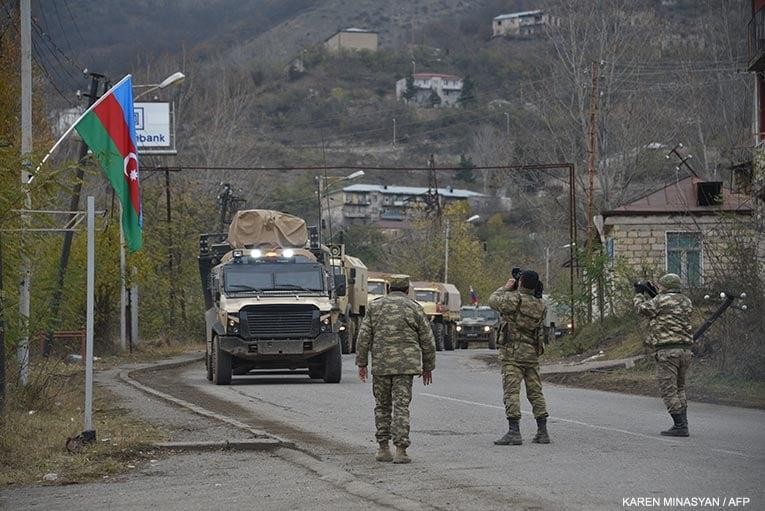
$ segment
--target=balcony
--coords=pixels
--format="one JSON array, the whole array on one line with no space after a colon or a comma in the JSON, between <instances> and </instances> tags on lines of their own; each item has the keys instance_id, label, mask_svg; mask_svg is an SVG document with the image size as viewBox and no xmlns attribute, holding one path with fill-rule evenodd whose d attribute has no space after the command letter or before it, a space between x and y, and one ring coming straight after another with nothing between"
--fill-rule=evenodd
<instances>
[{"instance_id":1,"label":"balcony","mask_svg":"<svg viewBox=\"0 0 765 511\"><path fill-rule=\"evenodd\" d=\"M760 71L765 71L765 7L756 12L751 19L748 26L748 70L757 72Z\"/></svg>"}]
</instances>

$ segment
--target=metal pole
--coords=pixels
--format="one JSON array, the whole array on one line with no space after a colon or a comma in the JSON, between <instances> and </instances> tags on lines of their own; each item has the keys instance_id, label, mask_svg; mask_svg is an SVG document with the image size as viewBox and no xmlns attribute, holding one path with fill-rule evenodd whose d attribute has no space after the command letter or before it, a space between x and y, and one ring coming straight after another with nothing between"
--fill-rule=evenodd
<instances>
[{"instance_id":1,"label":"metal pole","mask_svg":"<svg viewBox=\"0 0 765 511\"><path fill-rule=\"evenodd\" d=\"M445 228L445 255L444 278L444 283L448 283L448 270L449 248L450 224L450 220L451 219L447 218Z\"/></svg>"},{"instance_id":2,"label":"metal pole","mask_svg":"<svg viewBox=\"0 0 765 511\"><path fill-rule=\"evenodd\" d=\"M549 284L550 262L550 247L546 245L545 250L545 288L549 294Z\"/></svg>"},{"instance_id":3,"label":"metal pole","mask_svg":"<svg viewBox=\"0 0 765 511\"><path fill-rule=\"evenodd\" d=\"M130 304L130 351L132 352L133 348L137 346L139 342L139 290L136 277L137 273L137 269L132 266L131 271L133 279L132 285L129 290Z\"/></svg>"},{"instance_id":4,"label":"metal pole","mask_svg":"<svg viewBox=\"0 0 765 511\"><path fill-rule=\"evenodd\" d=\"M508 112L505 112L506 122L506 135L509 139L510 135L510 116Z\"/></svg>"},{"instance_id":5,"label":"metal pole","mask_svg":"<svg viewBox=\"0 0 765 511\"><path fill-rule=\"evenodd\" d=\"M170 326L175 326L175 307L176 287L174 271L174 253L171 206L170 172L166 168L165 173L166 210L166 217L168 233L168 265L170 280L169 298Z\"/></svg>"},{"instance_id":6,"label":"metal pole","mask_svg":"<svg viewBox=\"0 0 765 511\"><path fill-rule=\"evenodd\" d=\"M32 80L31 59L32 55L31 36L31 0L20 0L20 46L21 102L21 157L22 161L21 178L21 186L25 196L23 209L31 210L31 196L28 183L30 178L28 157L32 151ZM27 213L22 213L21 250L21 270L19 294L19 309L21 328L20 337L17 350L17 356L20 367L19 378L20 385L24 386L28 383L29 363L29 328L31 263L26 251L24 240L24 229L29 228L30 218Z\"/></svg>"},{"instance_id":7,"label":"metal pole","mask_svg":"<svg viewBox=\"0 0 765 511\"><path fill-rule=\"evenodd\" d=\"M120 202L120 223L119 227L120 235L120 346L123 351L127 348L127 336L126 313L127 298L126 293L126 267L125 244L122 215L122 207Z\"/></svg>"},{"instance_id":8,"label":"metal pole","mask_svg":"<svg viewBox=\"0 0 765 511\"><path fill-rule=\"evenodd\" d=\"M316 176L316 188L318 211L318 224L317 226L319 247L322 243L322 232L323 228L322 223L322 213L321 190L321 176Z\"/></svg>"},{"instance_id":9,"label":"metal pole","mask_svg":"<svg viewBox=\"0 0 765 511\"><path fill-rule=\"evenodd\" d=\"M93 196L87 196L87 280L86 303L86 349L85 372L85 396L84 419L84 429L83 436L85 441L95 441L95 431L93 427L92 416L93 390L93 347L94 313L94 294L95 260L94 225L95 217Z\"/></svg>"},{"instance_id":10,"label":"metal pole","mask_svg":"<svg viewBox=\"0 0 765 511\"><path fill-rule=\"evenodd\" d=\"M569 176L569 233L570 239L569 243L570 269L570 296L571 334L574 334L577 327L575 316L574 273L576 243L577 239L576 220L575 181L575 169L573 164L568 164Z\"/></svg>"},{"instance_id":11,"label":"metal pole","mask_svg":"<svg viewBox=\"0 0 765 511\"><path fill-rule=\"evenodd\" d=\"M396 146L397 135L396 130L397 126L396 125L396 119L394 116L393 121L393 146Z\"/></svg>"}]
</instances>

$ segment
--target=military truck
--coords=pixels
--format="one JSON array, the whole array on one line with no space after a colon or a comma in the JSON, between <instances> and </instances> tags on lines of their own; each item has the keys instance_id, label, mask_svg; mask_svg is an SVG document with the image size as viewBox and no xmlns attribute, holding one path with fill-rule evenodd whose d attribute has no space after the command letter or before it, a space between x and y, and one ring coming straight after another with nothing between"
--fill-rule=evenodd
<instances>
[{"instance_id":1,"label":"military truck","mask_svg":"<svg viewBox=\"0 0 765 511\"><path fill-rule=\"evenodd\" d=\"M342 353L346 354L355 352L356 341L359 327L367 306L367 291L368 273L367 268L361 260L355 257L345 254L344 245L329 245L329 250L331 255L330 262L334 274L339 281L344 281L347 291L345 295L337 297L337 307L339 311L339 332L341 340Z\"/></svg>"},{"instance_id":2,"label":"military truck","mask_svg":"<svg viewBox=\"0 0 765 511\"><path fill-rule=\"evenodd\" d=\"M198 261L206 305L206 361L207 379L217 385L230 384L233 374L242 375L253 369L307 369L310 378L320 378L329 384L341 381L342 363L339 329L341 324L335 298L346 295L344 279L334 277L329 264L329 250L319 245L317 230L312 228L309 242L305 220L281 212L268 210L247 210L238 212L231 223L228 234L204 234L200 236Z\"/></svg>"},{"instance_id":3,"label":"military truck","mask_svg":"<svg viewBox=\"0 0 765 511\"><path fill-rule=\"evenodd\" d=\"M488 306L472 306L462 306L460 309L460 320L456 326L457 336L457 347L464 349L468 348L470 343L476 342L487 343L488 349L496 349L496 344L499 321L499 314Z\"/></svg>"},{"instance_id":4,"label":"military truck","mask_svg":"<svg viewBox=\"0 0 765 511\"><path fill-rule=\"evenodd\" d=\"M416 281L411 283L414 294L414 298L423 308L430 321L436 343L437 350L454 350L457 335L456 326L460 316L461 297L459 292L454 285L446 283Z\"/></svg>"},{"instance_id":5,"label":"military truck","mask_svg":"<svg viewBox=\"0 0 765 511\"><path fill-rule=\"evenodd\" d=\"M367 303L369 303L375 299L386 295L390 292L388 274L380 272L369 272L368 276L367 295Z\"/></svg>"}]
</instances>

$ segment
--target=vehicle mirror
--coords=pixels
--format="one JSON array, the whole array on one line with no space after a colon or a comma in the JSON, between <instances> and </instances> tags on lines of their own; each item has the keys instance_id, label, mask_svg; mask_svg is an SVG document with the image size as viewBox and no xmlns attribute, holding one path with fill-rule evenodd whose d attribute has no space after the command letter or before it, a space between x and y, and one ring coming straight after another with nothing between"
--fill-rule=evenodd
<instances>
[{"instance_id":1,"label":"vehicle mirror","mask_svg":"<svg viewBox=\"0 0 765 511\"><path fill-rule=\"evenodd\" d=\"M335 288L337 296L346 296L346 290L347 286L344 274L334 276L334 280Z\"/></svg>"},{"instance_id":2,"label":"vehicle mirror","mask_svg":"<svg viewBox=\"0 0 765 511\"><path fill-rule=\"evenodd\" d=\"M350 271L350 275L349 282L347 282L351 285L355 284L356 274L356 270L355 268L351 268Z\"/></svg>"},{"instance_id":3,"label":"vehicle mirror","mask_svg":"<svg viewBox=\"0 0 765 511\"><path fill-rule=\"evenodd\" d=\"M220 302L221 294L219 291L216 291L215 294L215 302L218 303Z\"/></svg>"}]
</instances>

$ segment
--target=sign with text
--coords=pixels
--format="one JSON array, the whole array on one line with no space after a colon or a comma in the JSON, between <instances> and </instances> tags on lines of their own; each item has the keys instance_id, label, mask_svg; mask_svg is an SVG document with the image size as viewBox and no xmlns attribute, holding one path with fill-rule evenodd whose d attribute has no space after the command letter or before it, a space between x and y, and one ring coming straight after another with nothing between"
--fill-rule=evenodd
<instances>
[{"instance_id":1,"label":"sign with text","mask_svg":"<svg viewBox=\"0 0 765 511\"><path fill-rule=\"evenodd\" d=\"M135 102L134 107L137 147L141 153L166 154L176 154L175 147L175 141L174 116L169 102Z\"/></svg>"}]
</instances>

